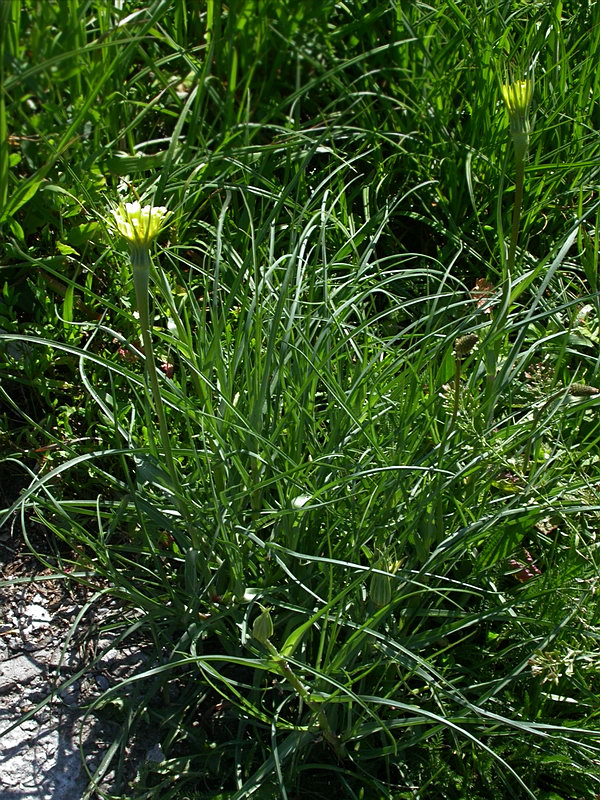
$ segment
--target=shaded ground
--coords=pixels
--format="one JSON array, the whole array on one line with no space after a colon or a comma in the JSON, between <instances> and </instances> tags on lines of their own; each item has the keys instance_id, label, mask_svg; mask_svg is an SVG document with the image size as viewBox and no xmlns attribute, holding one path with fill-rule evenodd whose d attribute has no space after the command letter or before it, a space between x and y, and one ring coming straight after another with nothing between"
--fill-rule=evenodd
<instances>
[{"instance_id":1,"label":"shaded ground","mask_svg":"<svg viewBox=\"0 0 600 800\"><path fill-rule=\"evenodd\" d=\"M119 723L105 711L100 720L92 714L86 717L86 707L104 691L143 664L144 656L134 648L110 650L110 640L95 633L102 620L117 612L114 601L106 598L90 605L91 592L53 577L24 549L17 534L6 527L0 533L0 628L0 800L79 800L85 796L90 774L96 769L108 747L118 733ZM132 763L153 757L152 742L148 742L132 759ZM109 771L102 782L107 789L113 776ZM94 662L97 653L104 653L90 670L83 667Z\"/></svg>"}]
</instances>

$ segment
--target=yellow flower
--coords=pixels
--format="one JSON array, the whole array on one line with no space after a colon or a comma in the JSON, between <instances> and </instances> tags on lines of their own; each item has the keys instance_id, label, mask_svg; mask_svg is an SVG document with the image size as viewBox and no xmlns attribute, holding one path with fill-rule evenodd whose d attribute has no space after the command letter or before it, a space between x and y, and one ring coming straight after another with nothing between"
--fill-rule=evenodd
<instances>
[{"instance_id":1,"label":"yellow flower","mask_svg":"<svg viewBox=\"0 0 600 800\"><path fill-rule=\"evenodd\" d=\"M528 112L533 94L533 81L528 79L503 84L501 88L502 95L508 114L512 132L525 132L529 129L528 118Z\"/></svg>"},{"instance_id":2,"label":"yellow flower","mask_svg":"<svg viewBox=\"0 0 600 800\"><path fill-rule=\"evenodd\" d=\"M163 206L154 207L150 205L143 206L138 202L123 204L116 209L112 209L112 213L115 219L116 228L131 246L147 248L160 231L170 212Z\"/></svg>"}]
</instances>

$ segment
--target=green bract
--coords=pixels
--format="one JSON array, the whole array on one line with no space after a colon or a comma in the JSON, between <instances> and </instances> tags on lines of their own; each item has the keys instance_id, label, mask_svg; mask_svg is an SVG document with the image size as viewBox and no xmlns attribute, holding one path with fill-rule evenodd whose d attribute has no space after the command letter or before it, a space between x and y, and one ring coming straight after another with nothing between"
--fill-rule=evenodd
<instances>
[{"instance_id":1,"label":"green bract","mask_svg":"<svg viewBox=\"0 0 600 800\"><path fill-rule=\"evenodd\" d=\"M501 88L502 95L510 119L511 129L516 132L524 132L528 130L528 111L533 95L533 80L526 79L509 83L503 84Z\"/></svg>"},{"instance_id":2,"label":"green bract","mask_svg":"<svg viewBox=\"0 0 600 800\"><path fill-rule=\"evenodd\" d=\"M260 615L254 621L252 634L255 639L263 644L268 641L273 634L273 624L269 609L263 609Z\"/></svg>"}]
</instances>

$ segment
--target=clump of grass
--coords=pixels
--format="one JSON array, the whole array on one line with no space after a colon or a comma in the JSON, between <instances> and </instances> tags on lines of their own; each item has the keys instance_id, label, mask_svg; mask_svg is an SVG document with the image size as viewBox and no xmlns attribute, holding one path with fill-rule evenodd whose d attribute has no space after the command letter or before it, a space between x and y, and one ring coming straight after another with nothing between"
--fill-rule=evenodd
<instances>
[{"instance_id":1,"label":"clump of grass","mask_svg":"<svg viewBox=\"0 0 600 800\"><path fill-rule=\"evenodd\" d=\"M460 6L321 3L285 11L278 3L185 4L157 0L144 6L66 5L65 20L51 4L24 3L11 22L16 35L4 52L6 118L23 136L4 176L10 197L3 211L10 275L0 308L0 337L6 356L1 402L23 425L6 454L31 480L17 504L23 536L35 520L56 536L57 550L40 558L121 599L123 616L106 624L122 638L142 637L150 657L145 669L109 691L97 705L119 698L128 719L89 786L94 791L142 723L156 731L166 760L141 767L136 783L113 791L128 798L348 796L385 798L594 796L597 792L597 567L598 326L594 278L596 134L588 126L595 90L596 7L590 3L568 13L537 6L509 18L494 4L472 0ZM108 204L132 188L173 211L151 267L147 240L133 237L133 286L130 254L104 225ZM529 139L529 84L503 90L509 111L521 121L514 193L503 186L506 121L498 113L498 76L515 58L536 67L537 123ZM27 437L53 444L49 455L32 467L22 454ZM472 291L477 280L490 288L483 304ZM27 359L9 349L16 339L30 348ZM26 409L18 402L20 387L33 388ZM26 47L40 55L26 66Z\"/></svg>"}]
</instances>

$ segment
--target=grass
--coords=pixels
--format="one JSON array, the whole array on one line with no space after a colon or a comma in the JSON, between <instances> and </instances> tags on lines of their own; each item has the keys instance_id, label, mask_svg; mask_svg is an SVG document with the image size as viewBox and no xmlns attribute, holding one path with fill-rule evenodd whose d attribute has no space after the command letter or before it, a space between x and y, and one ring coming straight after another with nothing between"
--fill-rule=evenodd
<instances>
[{"instance_id":1,"label":"grass","mask_svg":"<svg viewBox=\"0 0 600 800\"><path fill-rule=\"evenodd\" d=\"M282 0L122 3L3 3L0 180L5 240L0 307L4 470L28 477L29 485L1 518L16 516L26 539L33 524L45 526L52 546L38 554L58 575L119 597L124 611L105 625L121 642L136 641L148 656L143 670L109 689L88 712L120 716L113 746L90 781L90 795L111 767L125 777L128 741L148 729L160 741L165 761L140 766L134 781L113 787L111 797L168 799L375 798L595 798L600 783L598 617L598 207L597 56L600 15L597 3L414 2L287 3ZM109 204L135 195L174 212L155 249L149 281L154 362L144 358L127 248L108 226ZM536 79L519 232L509 254L515 173L501 83L532 72ZM170 437L166 451L154 410L157 385ZM254 623L268 607L273 633L253 636Z\"/></svg>"}]
</instances>

